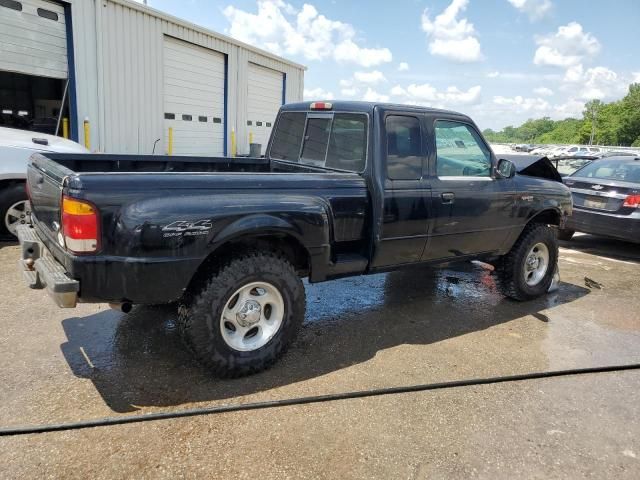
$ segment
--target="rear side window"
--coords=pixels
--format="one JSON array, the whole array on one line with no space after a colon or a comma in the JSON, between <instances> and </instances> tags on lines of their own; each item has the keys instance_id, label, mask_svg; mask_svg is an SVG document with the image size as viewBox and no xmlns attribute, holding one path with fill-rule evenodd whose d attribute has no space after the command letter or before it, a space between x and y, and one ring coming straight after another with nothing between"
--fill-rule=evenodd
<instances>
[{"instance_id":1,"label":"rear side window","mask_svg":"<svg viewBox=\"0 0 640 480\"><path fill-rule=\"evenodd\" d=\"M270 156L275 159L294 161L298 162L305 125L306 114L299 112L282 113L279 118L270 153Z\"/></svg>"},{"instance_id":2,"label":"rear side window","mask_svg":"<svg viewBox=\"0 0 640 480\"><path fill-rule=\"evenodd\" d=\"M366 160L367 136L367 116L360 114L335 114L333 119L326 164L327 167L357 172L364 171Z\"/></svg>"},{"instance_id":3,"label":"rear side window","mask_svg":"<svg viewBox=\"0 0 640 480\"><path fill-rule=\"evenodd\" d=\"M386 118L385 124L387 137L387 174L389 179L396 180L405 179L403 180L419 179L422 175L422 142L420 124L418 117L391 115Z\"/></svg>"}]
</instances>

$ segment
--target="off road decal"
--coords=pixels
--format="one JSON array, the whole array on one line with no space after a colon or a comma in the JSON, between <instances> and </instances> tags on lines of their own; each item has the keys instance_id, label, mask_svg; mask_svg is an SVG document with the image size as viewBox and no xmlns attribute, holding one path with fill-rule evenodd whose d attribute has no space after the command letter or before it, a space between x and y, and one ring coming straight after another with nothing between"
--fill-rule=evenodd
<instances>
[{"instance_id":1,"label":"off road decal","mask_svg":"<svg viewBox=\"0 0 640 480\"><path fill-rule=\"evenodd\" d=\"M167 225L162 228L164 238L186 236L191 236L206 235L212 227L211 219L205 219L193 222L191 221L179 220Z\"/></svg>"}]
</instances>

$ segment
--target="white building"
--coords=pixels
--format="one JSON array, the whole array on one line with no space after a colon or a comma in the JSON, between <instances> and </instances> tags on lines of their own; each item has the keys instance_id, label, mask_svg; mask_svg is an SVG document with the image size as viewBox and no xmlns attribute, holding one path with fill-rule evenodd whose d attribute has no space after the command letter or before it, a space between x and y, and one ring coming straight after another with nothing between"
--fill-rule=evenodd
<instances>
[{"instance_id":1,"label":"white building","mask_svg":"<svg viewBox=\"0 0 640 480\"><path fill-rule=\"evenodd\" d=\"M220 34L205 29L130 0L0 0L0 124L31 123L34 130L49 131L55 130L62 99L67 91L62 117L69 117L69 137L83 143L85 139L83 121L88 118L91 149L111 153L153 153L167 153L170 126L173 131L173 154L222 155L231 153L231 131L236 133L238 154L248 153L250 134L255 143L266 145L278 108L284 103L302 100L305 67Z\"/></svg>"}]
</instances>

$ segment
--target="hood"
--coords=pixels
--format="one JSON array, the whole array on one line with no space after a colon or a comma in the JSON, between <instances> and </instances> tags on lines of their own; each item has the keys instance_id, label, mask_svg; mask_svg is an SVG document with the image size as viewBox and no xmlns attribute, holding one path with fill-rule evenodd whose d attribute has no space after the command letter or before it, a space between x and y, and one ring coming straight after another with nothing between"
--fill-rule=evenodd
<instances>
[{"instance_id":1,"label":"hood","mask_svg":"<svg viewBox=\"0 0 640 480\"><path fill-rule=\"evenodd\" d=\"M56 136L32 131L15 129L12 128L0 127L0 146L27 149L32 151L56 153L89 153L88 150L76 142Z\"/></svg>"},{"instance_id":2,"label":"hood","mask_svg":"<svg viewBox=\"0 0 640 480\"><path fill-rule=\"evenodd\" d=\"M551 161L545 156L507 154L496 155L499 159L503 158L510 161L515 164L516 168L518 174L542 178L562 182L562 178L561 176Z\"/></svg>"}]
</instances>

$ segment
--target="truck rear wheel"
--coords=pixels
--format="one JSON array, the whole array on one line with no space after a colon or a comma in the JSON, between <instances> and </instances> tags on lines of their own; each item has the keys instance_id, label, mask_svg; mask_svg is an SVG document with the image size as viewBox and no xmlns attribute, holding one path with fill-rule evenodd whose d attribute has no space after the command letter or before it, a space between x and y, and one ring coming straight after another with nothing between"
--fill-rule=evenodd
<instances>
[{"instance_id":1,"label":"truck rear wheel","mask_svg":"<svg viewBox=\"0 0 640 480\"><path fill-rule=\"evenodd\" d=\"M527 226L509 253L502 258L498 269L499 284L504 295L513 299L523 301L539 297L547 292L552 282L558 258L558 250L556 233L552 227L542 224L534 224Z\"/></svg>"},{"instance_id":2,"label":"truck rear wheel","mask_svg":"<svg viewBox=\"0 0 640 480\"><path fill-rule=\"evenodd\" d=\"M201 363L219 377L231 378L258 372L271 366L284 352L297 333L305 315L305 300L304 287L293 266L284 258L275 253L249 253L232 260L217 270L197 292L189 294L179 307L178 328L187 346Z\"/></svg>"}]
</instances>

